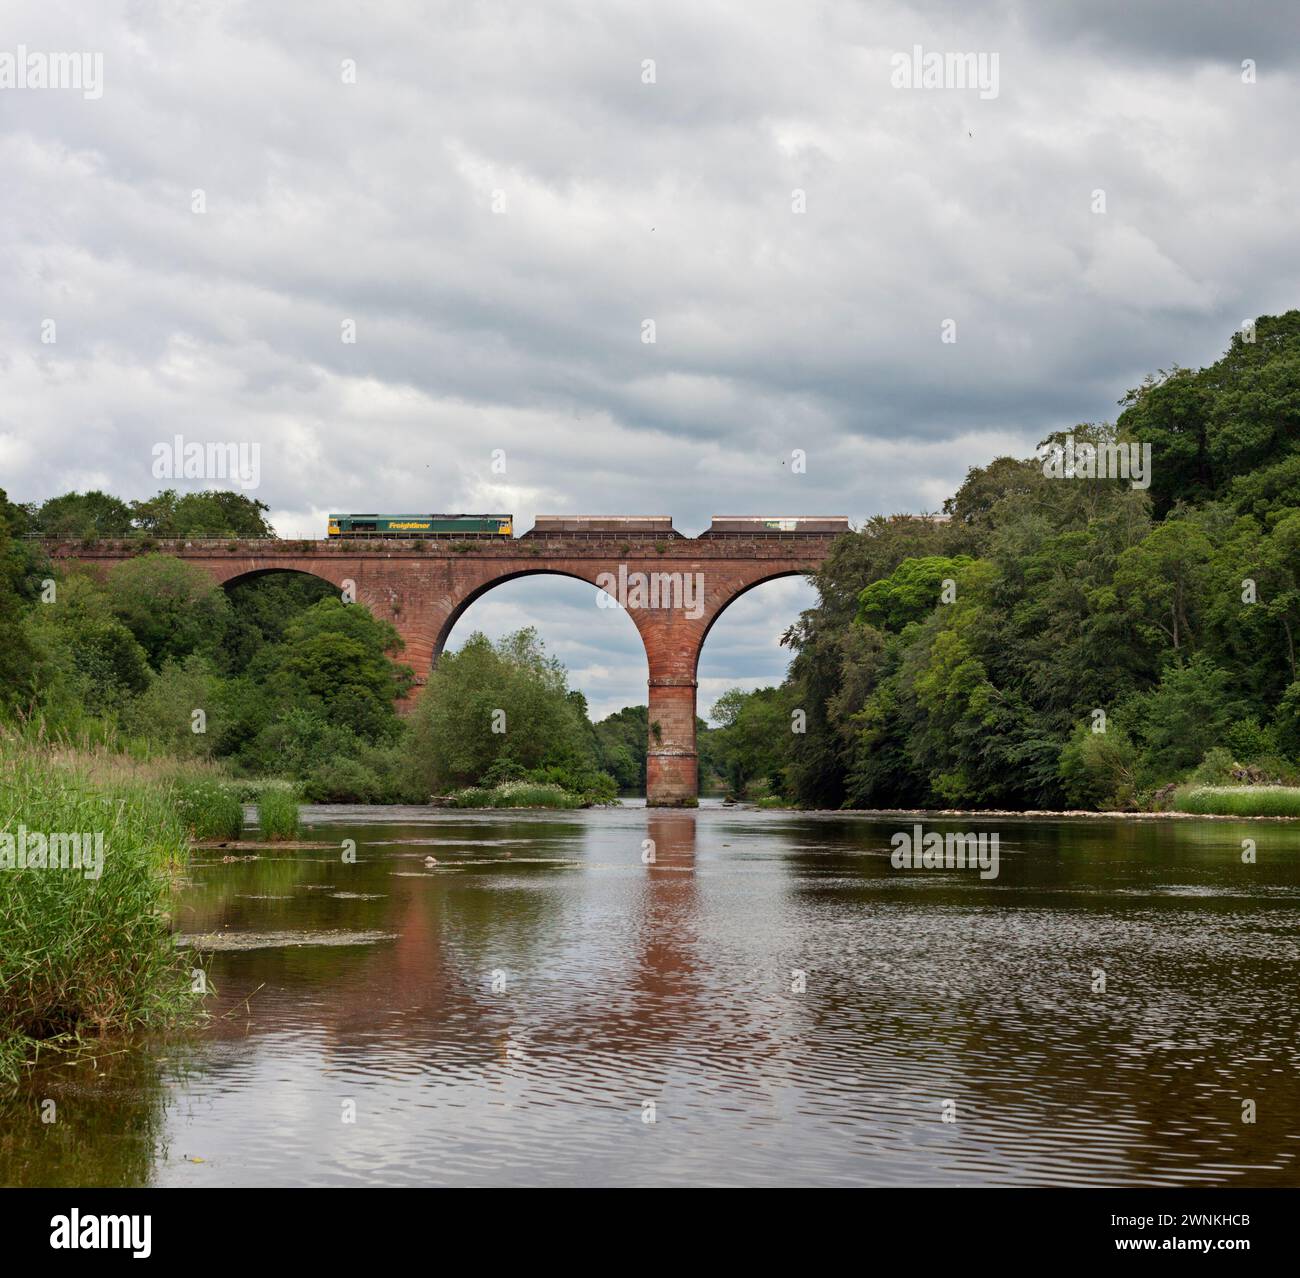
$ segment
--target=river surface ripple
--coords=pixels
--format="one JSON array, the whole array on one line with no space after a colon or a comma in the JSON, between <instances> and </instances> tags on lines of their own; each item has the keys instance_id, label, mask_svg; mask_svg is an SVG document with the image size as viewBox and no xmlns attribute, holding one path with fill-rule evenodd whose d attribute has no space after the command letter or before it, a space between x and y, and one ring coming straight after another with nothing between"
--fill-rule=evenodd
<instances>
[{"instance_id":1,"label":"river surface ripple","mask_svg":"<svg viewBox=\"0 0 1300 1278\"><path fill-rule=\"evenodd\" d=\"M580 812L470 813L414 808L307 807L308 837L333 845L223 863L220 851L197 856L177 919L208 971L210 1020L190 1034L147 1040L96 1061L45 1069L0 1109L0 1179L4 1184L323 1185L706 1184L953 1185L1057 1184L1300 1184L1300 827L1276 823L926 820L924 829L997 832L1000 873L893 869L889 839L912 821L703 807L696 812L649 811L639 804ZM56 1099L58 1122L40 1122L41 1099ZM1257 841L1257 863L1241 862L1242 839Z\"/></svg>"}]
</instances>

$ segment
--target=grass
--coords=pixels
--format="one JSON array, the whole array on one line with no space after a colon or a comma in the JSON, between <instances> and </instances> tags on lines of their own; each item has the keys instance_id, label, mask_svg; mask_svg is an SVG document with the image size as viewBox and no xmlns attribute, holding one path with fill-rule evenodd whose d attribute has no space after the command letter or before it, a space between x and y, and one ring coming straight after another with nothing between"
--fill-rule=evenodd
<instances>
[{"instance_id":1,"label":"grass","mask_svg":"<svg viewBox=\"0 0 1300 1278\"><path fill-rule=\"evenodd\" d=\"M170 780L178 814L190 836L197 840L239 839L243 826L243 807L235 792L219 778L199 770L177 770Z\"/></svg>"},{"instance_id":2,"label":"grass","mask_svg":"<svg viewBox=\"0 0 1300 1278\"><path fill-rule=\"evenodd\" d=\"M224 781L225 787L243 804L260 802L265 794L271 791L281 791L288 795L300 798L298 786L290 780L278 778L244 777L232 777Z\"/></svg>"},{"instance_id":3,"label":"grass","mask_svg":"<svg viewBox=\"0 0 1300 1278\"><path fill-rule=\"evenodd\" d=\"M266 789L261 796L258 807L260 832L264 838L275 840L286 839L296 839L300 832L298 800L292 793L282 789Z\"/></svg>"},{"instance_id":4,"label":"grass","mask_svg":"<svg viewBox=\"0 0 1300 1278\"><path fill-rule=\"evenodd\" d=\"M570 809L590 806L590 800L581 795L567 792L559 784L524 781L511 781L492 787L472 787L455 792L450 796L448 806L462 808L543 808Z\"/></svg>"},{"instance_id":5,"label":"grass","mask_svg":"<svg viewBox=\"0 0 1300 1278\"><path fill-rule=\"evenodd\" d=\"M67 1047L88 1036L169 1023L193 1008L189 971L193 958L174 949L169 920L173 878L189 857L186 829L176 806L176 792L166 779L123 761L46 746L35 747L0 736L0 834L0 913L0 1082L13 1083L44 1046ZM20 826L30 834L80 834L102 839L102 868L99 878L87 878L84 868L20 868L16 863Z\"/></svg>"},{"instance_id":6,"label":"grass","mask_svg":"<svg viewBox=\"0 0 1300 1278\"><path fill-rule=\"evenodd\" d=\"M1300 787L1274 786L1202 786L1178 792L1173 798L1173 810L1189 814L1236 816L1279 816L1300 817Z\"/></svg>"}]
</instances>

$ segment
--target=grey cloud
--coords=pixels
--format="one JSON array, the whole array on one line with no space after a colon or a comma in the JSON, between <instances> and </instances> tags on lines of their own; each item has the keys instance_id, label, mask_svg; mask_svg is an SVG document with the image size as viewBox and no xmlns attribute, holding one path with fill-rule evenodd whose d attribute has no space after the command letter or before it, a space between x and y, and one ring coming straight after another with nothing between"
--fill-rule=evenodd
<instances>
[{"instance_id":1,"label":"grey cloud","mask_svg":"<svg viewBox=\"0 0 1300 1278\"><path fill-rule=\"evenodd\" d=\"M1114 418L1118 396L1154 368L1213 360L1243 318L1292 306L1299 272L1291 246L1300 163L1290 135L1300 104L1282 6L817 3L533 5L251 5L18 2L3 39L35 48L99 48L105 53L105 97L0 91L0 273L0 484L21 500L94 484L134 498L151 492L150 446L173 435L262 442L264 498L286 534L317 535L330 507L498 508L529 519L548 510L670 513L689 532L722 511L868 514L934 508L970 467L1078 421ZM1000 51L1000 96L891 89L889 54L912 46ZM730 654L748 680L775 681L785 658L769 643ZM1254 87L1235 76L1236 44L1262 68ZM39 343L44 317L59 321L58 345ZM488 471L491 448L507 450L507 475ZM790 474L791 449L808 452L807 475ZM641 84L641 59L656 59L657 84ZM356 59L358 84L341 83L342 59ZM939 342L943 319L957 320L957 344ZM357 344L340 342L342 319L357 321ZM631 669L612 639L606 668ZM193 188L205 189L208 213L189 211ZM639 340L644 318L658 325L653 347ZM793 189L806 191L807 213L791 213ZM1100 187L1108 212L1089 211Z\"/></svg>"}]
</instances>

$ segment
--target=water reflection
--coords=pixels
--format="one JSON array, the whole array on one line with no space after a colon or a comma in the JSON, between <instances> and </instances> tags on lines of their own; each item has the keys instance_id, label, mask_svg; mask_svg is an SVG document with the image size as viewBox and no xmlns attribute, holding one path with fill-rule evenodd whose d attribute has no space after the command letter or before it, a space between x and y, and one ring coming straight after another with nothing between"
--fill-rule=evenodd
<instances>
[{"instance_id":1,"label":"water reflection","mask_svg":"<svg viewBox=\"0 0 1300 1278\"><path fill-rule=\"evenodd\" d=\"M156 1043L123 1055L114 1101L51 1141L26 1096L6 1110L0 1160L4 1183L67 1183L70 1167L96 1183L855 1183L1294 1183L1296 1179L1300 830L1220 823L1003 822L1001 875L892 870L887 853L897 823L748 811L657 812L631 808L559 814L317 809L310 816L323 849L269 853L252 862L199 861L184 903L181 929L264 946L211 953L212 1018L182 1066L172 1045ZM368 944L319 945L343 932L391 936ZM1260 841L1259 864L1240 863L1240 838ZM1257 1122L1241 1123L1245 1099L1255 1100ZM345 838L358 845L355 865L340 854Z\"/></svg>"}]
</instances>

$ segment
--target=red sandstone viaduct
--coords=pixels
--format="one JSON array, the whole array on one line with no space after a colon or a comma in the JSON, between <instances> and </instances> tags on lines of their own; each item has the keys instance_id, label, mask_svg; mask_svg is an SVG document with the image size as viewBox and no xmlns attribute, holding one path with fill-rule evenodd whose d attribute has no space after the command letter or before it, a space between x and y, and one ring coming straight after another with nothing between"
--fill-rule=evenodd
<instances>
[{"instance_id":1,"label":"red sandstone viaduct","mask_svg":"<svg viewBox=\"0 0 1300 1278\"><path fill-rule=\"evenodd\" d=\"M740 595L765 581L816 571L829 551L832 536L797 534L747 538L687 539L536 537L500 540L359 541L131 541L62 542L48 547L53 558L80 561L99 573L147 549L201 565L221 585L269 572L290 571L313 574L352 594L378 617L392 622L406 644L402 660L411 665L421 686L462 612L492 587L515 578L549 572L604 586L612 575L691 573L703 589L694 607L627 607L647 652L650 737L647 767L647 802L653 806L678 806L694 802L697 793L696 674L701 645L718 616Z\"/></svg>"}]
</instances>

